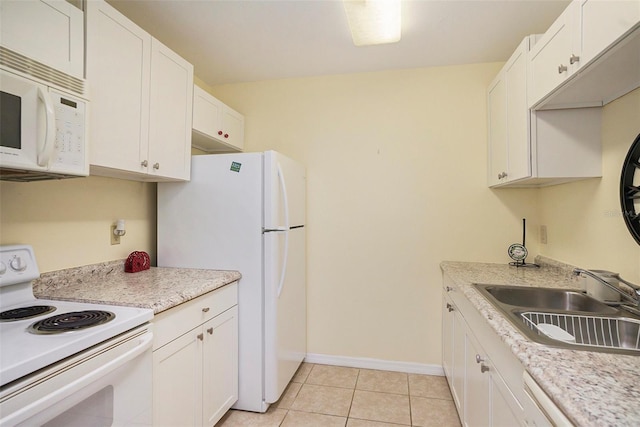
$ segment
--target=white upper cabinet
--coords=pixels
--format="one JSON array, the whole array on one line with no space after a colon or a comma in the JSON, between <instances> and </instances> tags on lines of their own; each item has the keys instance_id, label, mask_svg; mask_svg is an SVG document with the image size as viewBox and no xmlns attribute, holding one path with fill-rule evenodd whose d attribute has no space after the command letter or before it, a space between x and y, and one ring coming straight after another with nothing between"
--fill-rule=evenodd
<instances>
[{"instance_id":1,"label":"white upper cabinet","mask_svg":"<svg viewBox=\"0 0 640 427\"><path fill-rule=\"evenodd\" d=\"M580 64L576 59L580 56L578 45L574 47L573 32L575 3L571 3L569 6L551 26L533 48L530 55L530 76L531 80L529 97L532 104L538 101L558 86L577 70Z\"/></svg>"},{"instance_id":2,"label":"white upper cabinet","mask_svg":"<svg viewBox=\"0 0 640 427\"><path fill-rule=\"evenodd\" d=\"M527 61L530 43L534 35L523 40L490 86L488 92L489 133L488 137L489 145L489 185L495 185L524 178L531 176L529 118L527 103Z\"/></svg>"},{"instance_id":3,"label":"white upper cabinet","mask_svg":"<svg viewBox=\"0 0 640 427\"><path fill-rule=\"evenodd\" d=\"M640 0L573 0L571 3L531 50L529 106L536 109L601 106L640 86Z\"/></svg>"},{"instance_id":4,"label":"white upper cabinet","mask_svg":"<svg viewBox=\"0 0 640 427\"><path fill-rule=\"evenodd\" d=\"M581 42L581 62L587 63L603 52L618 39L640 22L640 1L636 0L582 0L578 1L579 9L579 14L582 24L578 27L580 32L578 38Z\"/></svg>"},{"instance_id":5,"label":"white upper cabinet","mask_svg":"<svg viewBox=\"0 0 640 427\"><path fill-rule=\"evenodd\" d=\"M102 0L87 1L87 74L92 102L90 136L90 161L92 174L144 181L190 180L190 159L193 71L193 66L180 57Z\"/></svg>"},{"instance_id":6,"label":"white upper cabinet","mask_svg":"<svg viewBox=\"0 0 640 427\"><path fill-rule=\"evenodd\" d=\"M524 39L488 88L488 183L489 187L500 186L535 186L550 185L575 180L601 176L600 108L571 109L547 111L530 111L527 102L530 46L537 36L529 36Z\"/></svg>"},{"instance_id":7,"label":"white upper cabinet","mask_svg":"<svg viewBox=\"0 0 640 427\"><path fill-rule=\"evenodd\" d=\"M146 158L144 149L140 152L141 158L148 159L149 164L148 173L158 177L173 178L180 180L190 180L191 144L191 134L193 95L193 66L155 39L152 39L150 93L149 138L148 148Z\"/></svg>"},{"instance_id":8,"label":"white upper cabinet","mask_svg":"<svg viewBox=\"0 0 640 427\"><path fill-rule=\"evenodd\" d=\"M13 0L1 0L0 5L0 41L3 46L17 53L80 79L84 78L84 16L81 10L64 0L41 0L35 1Z\"/></svg>"},{"instance_id":9,"label":"white upper cabinet","mask_svg":"<svg viewBox=\"0 0 640 427\"><path fill-rule=\"evenodd\" d=\"M194 84L193 95L193 121L192 144L195 148L208 152L233 152L242 151L244 143L244 116L226 105L198 86Z\"/></svg>"}]
</instances>

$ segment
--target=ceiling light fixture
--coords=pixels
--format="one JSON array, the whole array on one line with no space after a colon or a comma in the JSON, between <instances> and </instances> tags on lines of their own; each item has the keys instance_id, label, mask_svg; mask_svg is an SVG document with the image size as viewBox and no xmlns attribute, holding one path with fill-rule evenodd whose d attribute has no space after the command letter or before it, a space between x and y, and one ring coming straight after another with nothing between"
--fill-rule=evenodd
<instances>
[{"instance_id":1,"label":"ceiling light fixture","mask_svg":"<svg viewBox=\"0 0 640 427\"><path fill-rule=\"evenodd\" d=\"M401 13L400 0L343 0L345 9L354 44L357 46L363 46L398 42L401 37Z\"/></svg>"}]
</instances>

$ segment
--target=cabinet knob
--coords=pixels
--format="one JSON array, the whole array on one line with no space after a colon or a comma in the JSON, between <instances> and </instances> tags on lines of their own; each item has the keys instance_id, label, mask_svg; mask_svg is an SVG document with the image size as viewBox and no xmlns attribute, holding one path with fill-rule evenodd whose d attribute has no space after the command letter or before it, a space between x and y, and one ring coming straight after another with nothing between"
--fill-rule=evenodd
<instances>
[{"instance_id":1,"label":"cabinet knob","mask_svg":"<svg viewBox=\"0 0 640 427\"><path fill-rule=\"evenodd\" d=\"M207 329L207 333L211 335L213 335L213 327L211 327Z\"/></svg>"},{"instance_id":2,"label":"cabinet knob","mask_svg":"<svg viewBox=\"0 0 640 427\"><path fill-rule=\"evenodd\" d=\"M574 55L576 54L571 54L570 59L570 64L575 64L573 63L579 62L580 58L581 57Z\"/></svg>"},{"instance_id":3,"label":"cabinet knob","mask_svg":"<svg viewBox=\"0 0 640 427\"><path fill-rule=\"evenodd\" d=\"M454 307L449 303L447 303L446 306L447 310L450 312L454 311Z\"/></svg>"},{"instance_id":4,"label":"cabinet knob","mask_svg":"<svg viewBox=\"0 0 640 427\"><path fill-rule=\"evenodd\" d=\"M159 163L156 163L153 165L153 169L158 170L160 167Z\"/></svg>"},{"instance_id":5,"label":"cabinet knob","mask_svg":"<svg viewBox=\"0 0 640 427\"><path fill-rule=\"evenodd\" d=\"M446 286L445 289L447 292L450 292L454 290L455 289L449 286Z\"/></svg>"},{"instance_id":6,"label":"cabinet knob","mask_svg":"<svg viewBox=\"0 0 640 427\"><path fill-rule=\"evenodd\" d=\"M566 65L560 64L558 67L558 73L561 74L564 72L566 72L568 69Z\"/></svg>"},{"instance_id":7,"label":"cabinet knob","mask_svg":"<svg viewBox=\"0 0 640 427\"><path fill-rule=\"evenodd\" d=\"M219 130L221 131L218 131L218 135L223 135L223 131Z\"/></svg>"},{"instance_id":8,"label":"cabinet knob","mask_svg":"<svg viewBox=\"0 0 640 427\"><path fill-rule=\"evenodd\" d=\"M202 312L205 313L209 312L210 308L208 307L204 307L203 309L202 307Z\"/></svg>"},{"instance_id":9,"label":"cabinet knob","mask_svg":"<svg viewBox=\"0 0 640 427\"><path fill-rule=\"evenodd\" d=\"M224 138L228 138L230 136L228 134L224 134Z\"/></svg>"},{"instance_id":10,"label":"cabinet knob","mask_svg":"<svg viewBox=\"0 0 640 427\"><path fill-rule=\"evenodd\" d=\"M197 335L198 340L203 341L204 337L205 336L201 333Z\"/></svg>"},{"instance_id":11,"label":"cabinet knob","mask_svg":"<svg viewBox=\"0 0 640 427\"><path fill-rule=\"evenodd\" d=\"M148 162L147 160L143 160L141 163L142 168L143 167L147 167L148 166Z\"/></svg>"},{"instance_id":12,"label":"cabinet knob","mask_svg":"<svg viewBox=\"0 0 640 427\"><path fill-rule=\"evenodd\" d=\"M490 370L489 366L482 364L481 365L481 369L480 367L481 373L489 372L488 371Z\"/></svg>"},{"instance_id":13,"label":"cabinet knob","mask_svg":"<svg viewBox=\"0 0 640 427\"><path fill-rule=\"evenodd\" d=\"M476 354L475 357L476 363L480 363L485 361L485 358L484 358L478 354Z\"/></svg>"}]
</instances>

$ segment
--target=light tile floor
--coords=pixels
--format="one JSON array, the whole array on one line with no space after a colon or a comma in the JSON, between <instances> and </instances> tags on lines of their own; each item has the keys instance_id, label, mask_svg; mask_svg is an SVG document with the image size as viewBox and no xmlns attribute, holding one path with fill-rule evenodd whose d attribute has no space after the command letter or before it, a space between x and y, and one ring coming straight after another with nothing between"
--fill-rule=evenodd
<instances>
[{"instance_id":1,"label":"light tile floor","mask_svg":"<svg viewBox=\"0 0 640 427\"><path fill-rule=\"evenodd\" d=\"M409 426L432 427L461 426L445 377L303 363L278 402L264 414L230 410L215 427L234 427L238 426L259 427L339 427L386 427Z\"/></svg>"}]
</instances>

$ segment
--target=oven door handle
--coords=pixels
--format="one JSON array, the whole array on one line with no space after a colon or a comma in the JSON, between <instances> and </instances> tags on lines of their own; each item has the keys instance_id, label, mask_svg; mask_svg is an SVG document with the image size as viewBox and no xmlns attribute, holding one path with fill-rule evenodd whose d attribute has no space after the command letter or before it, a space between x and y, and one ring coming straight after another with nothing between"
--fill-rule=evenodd
<instances>
[{"instance_id":1,"label":"oven door handle","mask_svg":"<svg viewBox=\"0 0 640 427\"><path fill-rule=\"evenodd\" d=\"M151 348L153 339L153 333L146 333L140 340L136 347L130 350L82 377L69 383L44 397L31 403L1 419L0 426L12 426L24 421L72 395L107 374L119 368Z\"/></svg>"}]
</instances>

